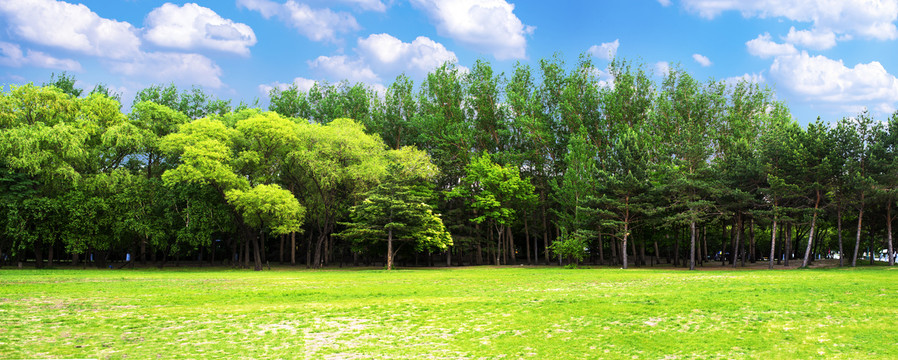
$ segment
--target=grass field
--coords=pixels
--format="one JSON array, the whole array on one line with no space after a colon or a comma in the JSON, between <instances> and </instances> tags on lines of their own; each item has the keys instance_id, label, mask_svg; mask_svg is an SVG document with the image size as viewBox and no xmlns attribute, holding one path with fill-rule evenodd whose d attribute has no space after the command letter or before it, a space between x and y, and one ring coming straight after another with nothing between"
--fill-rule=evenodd
<instances>
[{"instance_id":1,"label":"grass field","mask_svg":"<svg viewBox=\"0 0 898 360\"><path fill-rule=\"evenodd\" d=\"M670 359L791 358L898 359L898 269L876 268L773 271L713 271L526 268L479 268L384 271L380 270L310 271L283 268L261 272L215 269L65 270L0 270L0 358L67 358L134 359L176 358L437 359L549 358Z\"/></svg>"}]
</instances>

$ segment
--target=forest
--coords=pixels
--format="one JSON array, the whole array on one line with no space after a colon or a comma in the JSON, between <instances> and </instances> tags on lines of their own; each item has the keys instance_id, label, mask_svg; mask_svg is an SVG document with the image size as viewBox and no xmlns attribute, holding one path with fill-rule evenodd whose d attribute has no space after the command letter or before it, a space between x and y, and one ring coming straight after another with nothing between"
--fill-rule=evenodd
<instances>
[{"instance_id":1,"label":"forest","mask_svg":"<svg viewBox=\"0 0 898 360\"><path fill-rule=\"evenodd\" d=\"M803 127L770 88L752 82L700 81L678 66L666 74L654 75L642 64L615 59L602 74L585 55L569 66L559 55L532 66L517 64L511 74L497 73L487 61L478 61L469 68L449 62L434 70L419 84L401 75L380 94L364 84L318 82L308 91L295 87L271 89L268 107L217 99L199 89L157 84L139 91L125 114L120 96L100 84L89 92L76 88L75 78L64 73L43 84L10 85L0 95L0 265L45 267L63 264L104 268L143 265L228 266L261 270L275 263L302 266L443 266L527 264L650 266L664 262L691 269L713 262L735 267L765 261L769 268L805 266L820 258L837 258L841 267L879 258L895 264L892 229L898 197L898 113L882 120L867 112L828 122L818 118Z\"/></svg>"}]
</instances>

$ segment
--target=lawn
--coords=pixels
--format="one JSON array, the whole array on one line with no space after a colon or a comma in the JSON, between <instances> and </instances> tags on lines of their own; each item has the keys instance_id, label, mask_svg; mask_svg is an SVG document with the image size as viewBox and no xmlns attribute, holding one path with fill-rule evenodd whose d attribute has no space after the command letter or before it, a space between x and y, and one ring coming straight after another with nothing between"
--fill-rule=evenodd
<instances>
[{"instance_id":1,"label":"lawn","mask_svg":"<svg viewBox=\"0 0 898 360\"><path fill-rule=\"evenodd\" d=\"M883 267L851 269L715 271L524 268L465 268L387 271L379 270L335 270L313 271L282 268L261 272L224 269L54 270L0 270L0 358L64 358L137 359L173 358L438 359L547 358L672 359L791 358L898 359L898 270Z\"/></svg>"}]
</instances>

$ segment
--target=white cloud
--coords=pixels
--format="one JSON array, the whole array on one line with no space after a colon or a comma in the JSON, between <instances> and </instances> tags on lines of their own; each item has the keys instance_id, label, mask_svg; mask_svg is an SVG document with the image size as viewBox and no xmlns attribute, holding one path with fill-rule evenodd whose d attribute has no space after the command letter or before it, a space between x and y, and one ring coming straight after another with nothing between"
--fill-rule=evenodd
<instances>
[{"instance_id":1,"label":"white cloud","mask_svg":"<svg viewBox=\"0 0 898 360\"><path fill-rule=\"evenodd\" d=\"M478 51L492 54L497 60L516 59L526 59L526 37L534 31L535 27L523 24L519 18L513 13L515 7L504 0L412 0L413 5L425 11L434 23L439 33L444 36L450 37L457 41Z\"/></svg>"},{"instance_id":2,"label":"white cloud","mask_svg":"<svg viewBox=\"0 0 898 360\"><path fill-rule=\"evenodd\" d=\"M262 84L258 86L259 91L266 97L269 95L270 91L276 88L282 91L287 89L292 86L296 86L298 90L304 92L308 92L317 82L317 81L300 77L294 79L293 84L288 84L279 82L275 82L270 84Z\"/></svg>"},{"instance_id":3,"label":"white cloud","mask_svg":"<svg viewBox=\"0 0 898 360\"><path fill-rule=\"evenodd\" d=\"M791 44L780 44L772 41L769 33L761 34L755 39L746 42L748 52L752 55L764 58L786 55L796 54L799 51Z\"/></svg>"},{"instance_id":4,"label":"white cloud","mask_svg":"<svg viewBox=\"0 0 898 360\"><path fill-rule=\"evenodd\" d=\"M765 82L766 80L763 74L758 73L754 73L750 74L746 73L740 76L729 77L723 80L726 84L735 85L743 81L746 81L750 83L760 84Z\"/></svg>"},{"instance_id":5,"label":"white cloud","mask_svg":"<svg viewBox=\"0 0 898 360\"><path fill-rule=\"evenodd\" d=\"M692 58L703 67L707 67L712 65L713 64L708 57L705 56L697 53L692 55Z\"/></svg>"},{"instance_id":6,"label":"white cloud","mask_svg":"<svg viewBox=\"0 0 898 360\"><path fill-rule=\"evenodd\" d=\"M831 31L822 31L818 30L814 31L802 30L796 31L794 27L791 27L786 37L784 38L786 42L797 45L816 50L824 50L832 48L836 45L836 35Z\"/></svg>"},{"instance_id":7,"label":"white cloud","mask_svg":"<svg viewBox=\"0 0 898 360\"><path fill-rule=\"evenodd\" d=\"M857 107L871 105L880 109L894 106L898 99L898 78L888 73L880 63L875 61L865 64L858 64L851 68L845 66L841 60L835 60L822 56L809 56L806 51L799 54L777 57L770 68L770 75L785 89L801 97L803 101L839 106Z\"/></svg>"},{"instance_id":8,"label":"white cloud","mask_svg":"<svg viewBox=\"0 0 898 360\"><path fill-rule=\"evenodd\" d=\"M8 67L36 66L37 67L70 71L81 71L82 68L79 62L69 59L58 59L42 52L27 49L24 53L19 45L0 41L0 65Z\"/></svg>"},{"instance_id":9,"label":"white cloud","mask_svg":"<svg viewBox=\"0 0 898 360\"><path fill-rule=\"evenodd\" d=\"M237 0L238 6L260 12L263 17L267 19L276 16L285 23L297 29L299 33L314 41L337 41L337 34L354 31L360 28L355 18L350 14L343 12L334 12L329 9L314 9L306 4L290 0L283 4L278 3L268 0Z\"/></svg>"},{"instance_id":10,"label":"white cloud","mask_svg":"<svg viewBox=\"0 0 898 360\"><path fill-rule=\"evenodd\" d=\"M813 23L814 31L832 32L843 34L852 34L875 39L885 40L898 38L898 30L894 23L898 17L898 0L832 0L828 1L810 0L756 0L750 1L728 0L683 0L682 4L687 10L695 12L706 18L713 18L726 11L739 11L745 17L774 18L784 18L794 21Z\"/></svg>"},{"instance_id":11,"label":"white cloud","mask_svg":"<svg viewBox=\"0 0 898 360\"><path fill-rule=\"evenodd\" d=\"M669 75L670 71L670 66L668 62L664 61L660 61L656 63L655 63L654 67L655 75L665 77Z\"/></svg>"},{"instance_id":12,"label":"white cloud","mask_svg":"<svg viewBox=\"0 0 898 360\"><path fill-rule=\"evenodd\" d=\"M221 69L207 57L197 54L166 53L156 52L152 53L142 53L134 58L126 61L111 61L109 68L112 72L130 76L148 76L156 81L163 82L175 82L182 85L197 85L215 88L220 88L223 84L220 79Z\"/></svg>"},{"instance_id":13,"label":"white cloud","mask_svg":"<svg viewBox=\"0 0 898 360\"><path fill-rule=\"evenodd\" d=\"M455 53L446 49L443 45L426 37L418 37L410 43L406 43L388 34L383 34L374 34L358 40L358 50L362 57L367 60L379 70L391 73L409 72L414 74L423 76L430 71L448 61L458 61Z\"/></svg>"},{"instance_id":14,"label":"white cloud","mask_svg":"<svg viewBox=\"0 0 898 360\"><path fill-rule=\"evenodd\" d=\"M183 49L189 49L204 48L235 53L243 55L249 55L249 47L257 43L256 37L252 29L245 24L235 22L229 19L224 19L211 9L193 3L189 3L179 6L170 3L166 3L150 12L146 19L147 29L145 37L149 42L159 46Z\"/></svg>"},{"instance_id":15,"label":"white cloud","mask_svg":"<svg viewBox=\"0 0 898 360\"><path fill-rule=\"evenodd\" d=\"M619 47L619 39L612 41L614 42L603 43L599 45L595 45L591 46L588 50L589 53L598 58L608 60L612 60L616 55L617 51Z\"/></svg>"},{"instance_id":16,"label":"white cloud","mask_svg":"<svg viewBox=\"0 0 898 360\"><path fill-rule=\"evenodd\" d=\"M132 56L138 52L140 41L136 34L136 29L129 23L102 18L85 6L52 0L0 0L0 14L5 20L6 26L13 33L31 42L80 52L92 55L117 59Z\"/></svg>"},{"instance_id":17,"label":"white cloud","mask_svg":"<svg viewBox=\"0 0 898 360\"><path fill-rule=\"evenodd\" d=\"M385 12L387 7L382 1L378 0L336 0L341 2L346 3L357 6L362 10L369 11L381 12Z\"/></svg>"},{"instance_id":18,"label":"white cloud","mask_svg":"<svg viewBox=\"0 0 898 360\"><path fill-rule=\"evenodd\" d=\"M667 7L671 5L671 0L658 0L658 1L662 6Z\"/></svg>"},{"instance_id":19,"label":"white cloud","mask_svg":"<svg viewBox=\"0 0 898 360\"><path fill-rule=\"evenodd\" d=\"M310 68L319 72L329 78L336 81L347 80L352 83L362 82L363 83L375 83L380 81L380 79L369 66L359 59L350 59L344 55L336 56L321 56L309 62Z\"/></svg>"}]
</instances>

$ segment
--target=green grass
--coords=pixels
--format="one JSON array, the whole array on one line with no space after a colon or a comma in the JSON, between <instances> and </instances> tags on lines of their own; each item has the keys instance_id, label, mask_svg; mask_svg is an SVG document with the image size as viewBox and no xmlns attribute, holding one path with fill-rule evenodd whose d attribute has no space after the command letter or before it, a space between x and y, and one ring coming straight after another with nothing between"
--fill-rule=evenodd
<instances>
[{"instance_id":1,"label":"green grass","mask_svg":"<svg viewBox=\"0 0 898 360\"><path fill-rule=\"evenodd\" d=\"M523 268L475 268L384 271L377 270L311 271L288 269L260 272L219 269L131 270L0 270L0 358L107 358L116 359L195 358L418 359L571 358L668 359L795 358L898 359L898 269L876 268L775 271L714 271Z\"/></svg>"}]
</instances>

